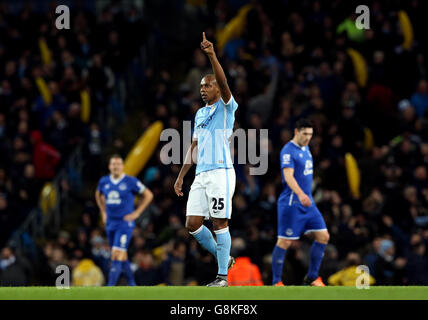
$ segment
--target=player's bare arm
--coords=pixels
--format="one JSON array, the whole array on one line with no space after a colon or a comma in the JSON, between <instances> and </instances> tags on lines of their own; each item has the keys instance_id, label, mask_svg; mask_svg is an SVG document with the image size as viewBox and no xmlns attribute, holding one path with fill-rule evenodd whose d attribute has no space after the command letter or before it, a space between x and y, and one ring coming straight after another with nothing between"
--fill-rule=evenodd
<instances>
[{"instance_id":1,"label":"player's bare arm","mask_svg":"<svg viewBox=\"0 0 428 320\"><path fill-rule=\"evenodd\" d=\"M142 213L146 209L153 199L153 193L147 187L142 194L142 199L139 204L138 206L132 213L125 215L123 219L126 221L133 221L137 219Z\"/></svg>"},{"instance_id":2,"label":"player's bare arm","mask_svg":"<svg viewBox=\"0 0 428 320\"><path fill-rule=\"evenodd\" d=\"M183 180L185 176L194 163L193 160L193 156L192 156L195 151L197 152L197 140L193 140L191 145L187 151L184 163L180 171L176 181L174 185L174 189L175 193L179 196L183 196L182 190Z\"/></svg>"},{"instance_id":3,"label":"player's bare arm","mask_svg":"<svg viewBox=\"0 0 428 320\"><path fill-rule=\"evenodd\" d=\"M207 55L210 61L215 77L217 83L219 87L222 99L226 104L230 100L231 96L231 92L229 88L225 74L222 67L219 62L215 53L213 44L206 39L205 32L203 32L203 39L201 43L201 48Z\"/></svg>"},{"instance_id":4,"label":"player's bare arm","mask_svg":"<svg viewBox=\"0 0 428 320\"><path fill-rule=\"evenodd\" d=\"M95 196L96 202L99 209L101 213L103 223L105 224L106 220L106 211L105 198L103 194L102 194L97 190L96 189Z\"/></svg>"},{"instance_id":5,"label":"player's bare arm","mask_svg":"<svg viewBox=\"0 0 428 320\"><path fill-rule=\"evenodd\" d=\"M311 205L311 201L309 197L305 194L298 184L294 177L294 169L292 168L283 168L283 172L284 176L286 182L292 190L298 197L299 201L301 202L303 206L308 207Z\"/></svg>"}]
</instances>

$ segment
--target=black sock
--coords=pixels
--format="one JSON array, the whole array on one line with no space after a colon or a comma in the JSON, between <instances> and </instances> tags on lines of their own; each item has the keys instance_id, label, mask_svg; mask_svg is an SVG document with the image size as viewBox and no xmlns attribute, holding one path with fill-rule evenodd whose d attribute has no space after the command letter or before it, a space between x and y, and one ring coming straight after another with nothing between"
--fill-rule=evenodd
<instances>
[{"instance_id":1,"label":"black sock","mask_svg":"<svg viewBox=\"0 0 428 320\"><path fill-rule=\"evenodd\" d=\"M217 277L218 278L223 279L221 280L226 280L227 282L227 275L222 275L218 274Z\"/></svg>"}]
</instances>

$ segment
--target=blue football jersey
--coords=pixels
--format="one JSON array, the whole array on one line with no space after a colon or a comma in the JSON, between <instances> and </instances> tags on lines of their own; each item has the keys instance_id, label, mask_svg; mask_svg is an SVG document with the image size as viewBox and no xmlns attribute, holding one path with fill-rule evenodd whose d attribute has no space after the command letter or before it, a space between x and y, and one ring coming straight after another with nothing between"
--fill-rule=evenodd
<instances>
[{"instance_id":1,"label":"blue football jersey","mask_svg":"<svg viewBox=\"0 0 428 320\"><path fill-rule=\"evenodd\" d=\"M131 176L125 175L121 178L115 181L110 174L102 177L99 181L97 189L99 192L105 196L107 220L112 219L116 220L121 219L126 215L132 213L134 209L134 195L143 193L146 188L137 178Z\"/></svg>"},{"instance_id":2,"label":"blue football jersey","mask_svg":"<svg viewBox=\"0 0 428 320\"><path fill-rule=\"evenodd\" d=\"M282 149L280 155L281 169L281 173L282 181L284 188L281 194L282 197L286 197L293 196L294 193L288 185L285 180L283 173L283 168L294 168L294 177L300 188L304 191L306 195L312 198L313 167L313 162L311 153L308 146L301 147L292 141L289 141Z\"/></svg>"},{"instance_id":3,"label":"blue football jersey","mask_svg":"<svg viewBox=\"0 0 428 320\"><path fill-rule=\"evenodd\" d=\"M238 106L232 95L230 99L226 104L221 98L213 105L200 108L195 115L194 131L193 138L198 140L198 153L197 160L196 175L202 172L222 168L232 168L233 166L230 151L230 138L233 132L235 118L234 114Z\"/></svg>"}]
</instances>

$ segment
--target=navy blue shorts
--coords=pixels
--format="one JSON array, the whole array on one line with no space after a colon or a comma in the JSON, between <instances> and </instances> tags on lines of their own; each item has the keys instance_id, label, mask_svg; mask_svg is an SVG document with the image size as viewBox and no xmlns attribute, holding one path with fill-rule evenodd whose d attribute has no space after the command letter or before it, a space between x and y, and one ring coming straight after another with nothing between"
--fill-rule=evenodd
<instances>
[{"instance_id":1,"label":"navy blue shorts","mask_svg":"<svg viewBox=\"0 0 428 320\"><path fill-rule=\"evenodd\" d=\"M294 194L294 199L289 197L279 198L277 203L278 233L278 238L282 238L286 239L295 240L299 239L302 233L310 233L310 232L327 230L325 222L320 212L314 203L308 207L304 207Z\"/></svg>"},{"instance_id":2,"label":"navy blue shorts","mask_svg":"<svg viewBox=\"0 0 428 320\"><path fill-rule=\"evenodd\" d=\"M118 221L113 223L108 221L106 228L106 232L110 247L113 249L115 249L123 251L127 251L132 236L133 230L135 226L135 222Z\"/></svg>"}]
</instances>

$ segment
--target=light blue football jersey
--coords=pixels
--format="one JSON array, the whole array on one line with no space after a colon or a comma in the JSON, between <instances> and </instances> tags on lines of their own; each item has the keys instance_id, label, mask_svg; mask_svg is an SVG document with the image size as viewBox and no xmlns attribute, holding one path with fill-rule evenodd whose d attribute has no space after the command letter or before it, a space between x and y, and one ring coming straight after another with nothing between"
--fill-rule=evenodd
<instances>
[{"instance_id":1,"label":"light blue football jersey","mask_svg":"<svg viewBox=\"0 0 428 320\"><path fill-rule=\"evenodd\" d=\"M195 117L194 131L193 138L198 140L198 153L197 160L196 175L202 172L222 168L232 168L233 166L230 151L230 138L233 132L233 128L235 119L234 113L238 107L237 103L231 95L230 100L226 103L220 98L215 104L203 107L198 110Z\"/></svg>"}]
</instances>

